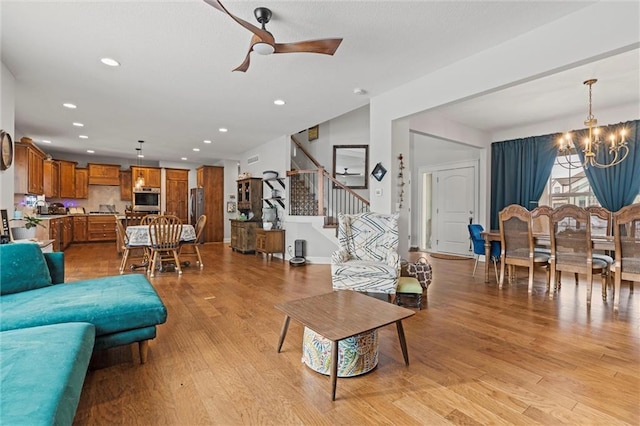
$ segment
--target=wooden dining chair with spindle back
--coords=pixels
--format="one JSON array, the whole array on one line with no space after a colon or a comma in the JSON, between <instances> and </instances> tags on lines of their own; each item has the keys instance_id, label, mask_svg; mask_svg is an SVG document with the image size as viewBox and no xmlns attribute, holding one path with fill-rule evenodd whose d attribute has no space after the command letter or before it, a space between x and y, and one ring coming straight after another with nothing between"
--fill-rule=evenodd
<instances>
[{"instance_id":1,"label":"wooden dining chair with spindle back","mask_svg":"<svg viewBox=\"0 0 640 426\"><path fill-rule=\"evenodd\" d=\"M150 267L149 272L151 277L153 277L157 267L162 265L162 261L172 259L175 263L175 267L178 274L182 274L178 253L181 234L182 232L182 222L177 216L158 216L152 220L149 226L149 235L151 243L149 248L150 252Z\"/></svg>"},{"instance_id":2,"label":"wooden dining chair with spindle back","mask_svg":"<svg viewBox=\"0 0 640 426\"><path fill-rule=\"evenodd\" d=\"M182 242L180 244L180 249L178 253L180 257L184 258L186 256L193 255L197 256L197 262L201 270L204 266L202 261L201 254L199 248L200 240L206 224L207 220L207 215L201 215L198 219L195 226L196 237L195 240ZM193 247L193 253L183 252L184 247Z\"/></svg>"},{"instance_id":3,"label":"wooden dining chair with spindle back","mask_svg":"<svg viewBox=\"0 0 640 426\"><path fill-rule=\"evenodd\" d=\"M640 282L640 203L624 207L613 214L613 228L615 247L615 266L614 273L615 277L614 282L614 312L619 311L621 280L630 280L630 292L633 292L633 281Z\"/></svg>"}]
</instances>

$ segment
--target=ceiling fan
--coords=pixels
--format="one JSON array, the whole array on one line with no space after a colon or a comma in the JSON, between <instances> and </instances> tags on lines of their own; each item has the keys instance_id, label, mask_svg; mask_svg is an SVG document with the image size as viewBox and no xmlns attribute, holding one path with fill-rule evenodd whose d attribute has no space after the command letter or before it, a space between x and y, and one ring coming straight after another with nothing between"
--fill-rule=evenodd
<instances>
[{"instance_id":1,"label":"ceiling fan","mask_svg":"<svg viewBox=\"0 0 640 426\"><path fill-rule=\"evenodd\" d=\"M239 71L246 72L250 63L250 53L254 51L259 54L268 55L275 53L317 53L329 55L333 55L342 41L342 38L334 38L304 41L289 43L276 43L274 37L265 27L272 17L272 13L270 9L263 7L255 8L254 14L258 22L262 25L262 29L233 15L223 6L219 0L203 0L208 4L220 11L226 14L239 24L253 33L251 40L249 49L243 63L232 71Z\"/></svg>"},{"instance_id":2,"label":"ceiling fan","mask_svg":"<svg viewBox=\"0 0 640 426\"><path fill-rule=\"evenodd\" d=\"M346 166L344 169L344 172L336 172L336 175L345 176L354 176L361 175L361 173L355 172L357 173L352 173L348 172L348 168Z\"/></svg>"}]
</instances>

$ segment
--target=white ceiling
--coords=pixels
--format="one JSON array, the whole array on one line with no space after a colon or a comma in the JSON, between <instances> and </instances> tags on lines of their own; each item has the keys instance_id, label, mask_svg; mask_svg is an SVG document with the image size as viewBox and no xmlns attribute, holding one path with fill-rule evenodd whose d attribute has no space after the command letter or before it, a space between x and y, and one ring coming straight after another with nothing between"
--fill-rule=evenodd
<instances>
[{"instance_id":1,"label":"white ceiling","mask_svg":"<svg viewBox=\"0 0 640 426\"><path fill-rule=\"evenodd\" d=\"M50 150L81 153L93 148L97 155L134 158L138 140L145 140L145 160L179 161L186 156L190 162L211 163L221 159L237 159L242 152L283 135L294 133L364 105L374 96L585 7L593 2L566 1L490 2L468 1L443 2L281 1L222 1L231 13L257 25L252 12L258 6L270 7L274 15L267 27L279 43L329 37L345 38L335 55L291 54L264 56L253 54L248 72L230 72L243 61L252 34L201 0L73 2L50 1L38 2L0 0L2 61L16 78L16 137L29 136L36 141L51 140ZM550 77L443 109L444 113L467 125L489 131L558 115L550 109L560 92L566 106L584 112L586 100L581 81L591 76L581 74ZM593 88L598 102L640 102L638 83L638 52L627 55L625 66L612 65L616 81L633 85L611 87L604 81ZM99 63L102 57L114 57L123 65L112 69ZM61 107L65 101L79 105L75 111ZM272 104L278 97L288 102L279 108ZM365 96L352 93L355 87L368 91ZM86 124L81 130L71 125L74 121ZM230 129L227 133L218 133L220 126ZM77 138L82 133L90 137L85 140Z\"/></svg>"}]
</instances>

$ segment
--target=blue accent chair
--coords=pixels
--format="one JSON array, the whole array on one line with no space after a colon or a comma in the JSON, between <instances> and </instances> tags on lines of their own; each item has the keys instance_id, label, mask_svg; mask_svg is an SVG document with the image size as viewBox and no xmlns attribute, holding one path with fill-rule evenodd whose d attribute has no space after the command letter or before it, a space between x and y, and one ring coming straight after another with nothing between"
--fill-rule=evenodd
<instances>
[{"instance_id":1,"label":"blue accent chair","mask_svg":"<svg viewBox=\"0 0 640 426\"><path fill-rule=\"evenodd\" d=\"M473 275L474 277L476 271L479 258L480 255L485 255L485 241L481 234L485 229L479 224L469 224L468 226L471 242L472 240L473 249L475 260ZM499 261L501 253L501 246L499 241L491 241L490 259L494 265L494 267L497 283L499 280L497 262Z\"/></svg>"}]
</instances>

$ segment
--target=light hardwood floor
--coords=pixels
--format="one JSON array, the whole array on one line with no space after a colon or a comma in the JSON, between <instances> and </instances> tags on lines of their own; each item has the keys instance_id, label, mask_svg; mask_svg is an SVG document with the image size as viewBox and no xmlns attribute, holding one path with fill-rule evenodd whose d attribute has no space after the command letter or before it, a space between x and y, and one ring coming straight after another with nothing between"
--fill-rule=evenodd
<instances>
[{"instance_id":1,"label":"light hardwood floor","mask_svg":"<svg viewBox=\"0 0 640 426\"><path fill-rule=\"evenodd\" d=\"M276 303L331 291L330 265L310 265L294 268L278 260L268 262L261 257L232 252L227 244L206 244L203 249L204 271L191 266L181 275L165 272L150 280L168 308L168 322L159 326L157 338L150 343L148 362L140 366L135 345L111 349L96 354L86 378L75 420L75 425L124 424L156 425L319 424L500 424L587 425L640 424L640 290L630 294L628 285L623 285L619 315L614 316L611 298L605 303L600 296L600 285L596 279L591 310L586 309L586 285L574 286L572 276L566 279L557 297L550 301L544 285L544 271L536 271L533 295L527 293L526 274L521 271L519 281L500 290L495 282L484 284L482 269L472 278L473 260L430 259L434 272L424 309L404 322L410 360L408 368L404 364L394 325L380 329L380 365L370 373L356 378L338 379L337 401L331 402L329 378L314 372L301 363L302 326L292 320L281 354L275 352L284 315L273 307ZM74 245L65 252L67 281L117 274L120 261L113 244Z\"/></svg>"}]
</instances>

